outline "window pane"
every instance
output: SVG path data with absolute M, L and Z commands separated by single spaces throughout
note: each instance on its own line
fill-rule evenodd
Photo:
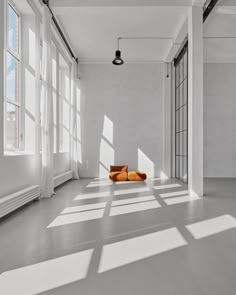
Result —
M 8 48 L 18 53 L 19 51 L 19 17 L 12 7 L 9 4 L 8 9 Z
M 57 86 L 58 88 L 57 81 L 57 68 L 56 51 L 56 47 L 54 43 L 52 41 L 52 78 L 53 96 L 53 119 L 54 131 L 53 138 L 54 136 L 53 147 L 54 153 L 58 152 L 57 151 Z
M 178 73 L 176 76 L 176 82 L 175 86 L 176 90 L 175 103 L 177 111 L 176 112 L 176 117 L 175 126 L 176 130 L 175 134 L 176 150 L 175 148 L 176 170 L 176 177 L 186 182 L 188 181 L 188 172 L 187 168 L 188 162 L 188 121 L 187 123 L 188 117 L 188 78 L 187 80 L 188 74 L 188 61 L 187 50 L 176 65 L 176 72 Z
M 19 130 L 19 108 L 16 106 L 10 103 L 6 103 L 6 107 L 5 126 L 5 144 L 8 149 L 17 148 L 19 147 L 19 140 L 18 136 Z
M 54 139 L 53 144 L 53 148 L 55 154 L 57 151 L 57 96 L 55 91 L 53 91 L 53 127 L 54 125 L 53 135 Z
M 179 65 L 177 66 L 176 67 L 176 85 L 174 86 L 178 87 L 180 82 L 180 74 L 179 73 L 180 69 Z
M 187 104 L 188 92 L 188 83 L 187 79 L 186 79 L 183 84 L 183 104 Z
M 69 67 L 67 63 L 61 54 L 59 54 L 59 112 L 60 134 L 60 144 L 59 148 L 60 152 L 68 152 L 69 150 L 69 126 L 70 104 L 70 82 L 69 71 Z
M 187 77 L 188 73 L 188 51 L 187 51 L 184 56 L 184 79 Z
M 177 111 L 178 107 L 179 109 L 180 103 L 180 88 L 179 85 L 176 89 L 176 107 L 175 105 Z
M 180 171 L 179 173 L 180 165 L 180 157 L 178 156 L 176 156 L 176 177 L 179 178 L 180 176 Z
M 183 103 L 183 83 L 181 83 L 179 87 L 179 107 L 182 107 Z
M 18 73 L 18 60 L 13 57 L 10 53 L 7 53 L 7 79 L 6 84 L 7 82 L 6 89 L 6 93 L 7 99 L 11 100 L 14 102 L 18 103 L 19 101 L 18 93 L 19 93 Z

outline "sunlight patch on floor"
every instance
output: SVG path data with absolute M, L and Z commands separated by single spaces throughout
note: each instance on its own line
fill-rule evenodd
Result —
M 197 196 L 192 196 L 186 195 L 188 196 L 181 196 L 173 198 L 168 198 L 163 201 L 168 205 L 180 204 L 181 203 L 189 202 L 197 200 L 200 200 L 201 198 Z
M 91 199 L 95 198 L 110 197 L 111 195 L 112 194 L 108 191 L 109 192 L 99 192 L 95 193 L 81 194 L 79 195 L 74 199 L 75 201 L 80 200 Z
M 189 191 L 188 193 L 188 190 L 183 190 L 185 191 L 178 191 L 174 192 L 166 193 L 159 194 L 160 197 L 163 198 L 176 197 L 174 196 L 188 195 Z
M 181 185 L 179 184 L 169 184 L 165 185 L 161 185 L 152 187 L 156 190 L 170 189 L 173 188 L 181 187 Z
M 106 245 L 102 248 L 102 253 L 98 271 L 100 273 L 126 265 L 136 261 L 150 257 L 182 246 L 187 245 L 187 242 L 177 228 L 173 228 L 165 230 L 145 235 L 129 239 Z
M 78 212 L 90 210 L 96 209 L 105 208 L 106 204 L 106 202 L 102 202 L 102 203 L 91 204 L 76 206 L 66 207 L 61 213 L 61 214 L 65 214 Z
M 152 209 L 156 209 L 161 207 L 160 203 L 158 201 L 154 200 L 155 201 L 150 201 L 139 203 L 132 204 L 120 206 L 112 207 L 110 211 L 110 216 L 114 216 L 119 215 L 130 213 L 138 212 Z
M 151 190 L 147 187 L 144 187 L 140 188 L 129 189 L 114 191 L 113 194 L 116 195 L 121 195 L 136 193 L 144 192 L 148 192 Z
M 199 239 L 213 235 L 233 228 L 236 228 L 236 220 L 233 216 L 229 215 L 224 215 L 222 216 L 221 216 L 206 220 L 202 221 L 189 225 L 186 226 L 186 227 L 195 239 Z
M 69 214 L 61 215 L 57 217 L 49 224 L 47 228 L 50 228 L 60 226 L 77 223 L 92 220 L 99 219 L 103 217 L 104 213 L 104 209 L 98 209 L 96 210 L 88 211 L 77 213 L 73 213 Z
M 0 275 L 0 294 L 5 295 L 15 295 L 19 294 L 26 295 L 38 294 L 80 280 L 86 278 L 92 256 L 93 250 L 89 249 L 81 252 L 65 256 L 35 264 L 21 268 L 5 272 Z
M 151 195 L 152 196 L 146 196 L 142 197 L 132 198 L 125 199 L 112 201 L 112 206 L 124 205 L 129 204 L 142 202 L 154 200 L 156 199 L 155 196 Z

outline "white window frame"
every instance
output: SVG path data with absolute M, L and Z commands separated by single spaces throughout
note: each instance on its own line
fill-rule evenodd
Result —
M 5 58 L 5 71 L 4 76 L 5 80 L 4 85 L 5 85 L 4 106 L 4 150 L 7 151 L 13 152 L 14 151 L 18 151 L 22 149 L 22 144 L 21 121 L 21 115 L 22 111 L 21 98 L 21 15 L 19 11 L 13 2 L 9 0 L 6 0 L 5 23 Z M 6 140 L 6 115 L 7 105 L 8 103 L 18 108 L 18 132 L 17 136 L 18 140 L 18 143 L 16 148 L 11 148 L 7 147 Z M 7 55 L 10 54 L 16 61 L 17 59 L 18 67 L 18 102 L 13 102 L 12 100 L 8 99 L 6 92 L 7 86 Z M 16 52 L 10 48 L 9 49 L 8 30 L 8 26 L 9 22 L 8 17 L 8 13 L 9 5 L 14 11 L 18 17 L 18 26 L 19 24 L 18 31 L 18 52 Z

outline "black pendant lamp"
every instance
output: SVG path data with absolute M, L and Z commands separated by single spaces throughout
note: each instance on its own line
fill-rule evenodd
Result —
M 120 65 L 124 64 L 124 62 L 122 58 L 121 57 L 121 51 L 119 49 L 119 40 L 122 38 L 118 38 L 117 41 L 117 46 L 118 48 L 115 53 L 115 59 L 111 62 L 115 65 Z
M 121 57 L 121 51 L 119 50 L 118 49 L 115 53 L 115 59 L 111 62 L 115 65 L 120 65 L 124 64 L 124 62 Z

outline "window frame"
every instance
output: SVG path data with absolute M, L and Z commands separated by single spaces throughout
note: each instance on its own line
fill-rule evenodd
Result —
M 5 21 L 5 54 L 4 58 L 5 60 L 4 83 L 5 90 L 4 93 L 4 151 L 9 152 L 7 151 L 14 152 L 14 151 L 18 152 L 22 150 L 22 138 L 23 138 L 21 130 L 21 115 L 22 111 L 21 96 L 21 14 L 14 3 L 10 0 L 6 0 Z M 7 105 L 9 104 L 13 106 L 18 110 L 18 115 L 17 146 L 11 148 L 7 147 L 6 136 L 6 125 Z M 18 101 L 13 101 L 7 97 L 7 61 L 8 53 L 17 63 L 17 72 L 18 94 L 17 92 L 18 97 Z M 9 46 L 9 36 L 8 32 L 9 24 L 9 6 L 14 11 L 18 18 L 18 52 L 13 50 Z

